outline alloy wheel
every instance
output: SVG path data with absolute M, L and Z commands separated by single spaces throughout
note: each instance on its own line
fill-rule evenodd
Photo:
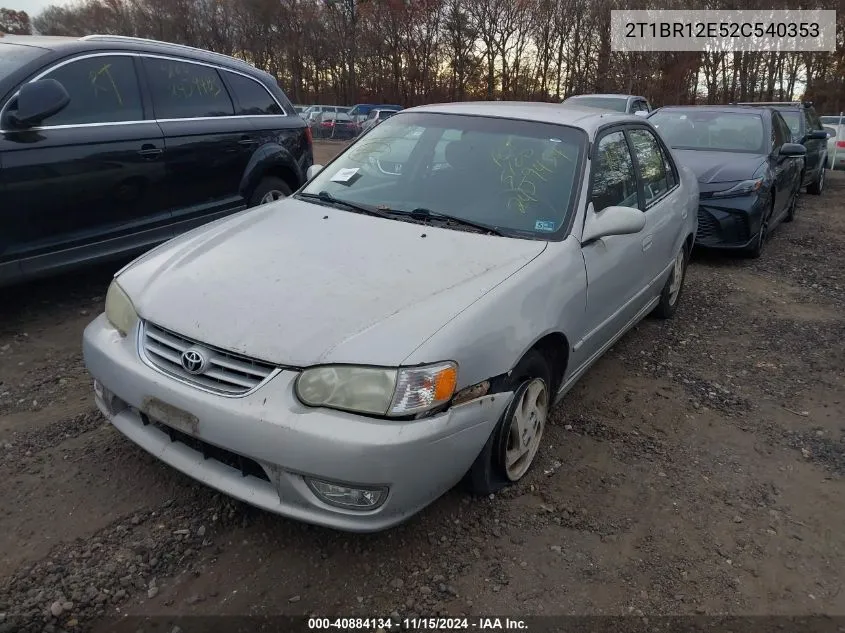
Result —
M 273 202 L 282 199 L 286 197 L 284 193 L 280 191 L 276 190 L 270 190 L 262 197 L 259 204 L 265 204 Z
M 676 303 L 683 283 L 685 263 L 686 261 L 685 252 L 682 247 L 675 259 L 672 277 L 669 289 L 669 301 L 672 306 Z
M 505 455 L 505 469 L 507 478 L 513 483 L 523 477 L 530 467 L 538 451 L 542 437 L 549 408 L 549 394 L 545 381 L 539 378 L 534 378 L 523 391 L 519 402 L 511 418 L 507 436 L 507 441 Z

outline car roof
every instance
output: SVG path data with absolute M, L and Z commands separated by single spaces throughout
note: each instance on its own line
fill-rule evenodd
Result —
M 165 55 L 169 54 L 184 57 L 250 72 L 266 79 L 275 81 L 272 75 L 240 59 L 194 47 L 155 40 L 123 36 L 93 34 L 82 37 L 47 36 L 35 35 L 28 36 L 4 35 L 0 40 L 0 45 L 7 43 L 36 47 L 55 52 L 79 53 L 97 51 L 109 51 L 120 50 Z
M 615 93 L 591 93 L 589 94 L 573 95 L 564 100 L 596 97 L 603 98 L 608 98 L 629 99 L 634 98 L 641 99 L 645 99 L 645 97 L 638 95 Z
M 769 106 L 733 105 L 668 105 L 660 108 L 654 112 L 666 110 L 685 110 L 716 111 L 730 113 L 758 114 L 760 110 L 773 109 Z
M 612 122 L 644 122 L 643 117 L 619 112 L 613 112 L 582 106 L 571 106 L 563 107 L 558 103 L 503 101 L 481 101 L 432 104 L 410 108 L 400 111 L 396 116 L 403 116 L 407 113 L 422 112 L 465 115 L 513 119 L 572 126 L 592 132 L 602 125 Z

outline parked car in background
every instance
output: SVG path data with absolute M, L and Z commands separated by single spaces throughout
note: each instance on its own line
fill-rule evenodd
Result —
M 293 106 L 296 113 L 301 116 L 303 113 L 308 107 L 309 106 L 293 104 Z
M 347 140 L 355 137 L 358 132 L 357 127 L 349 115 L 342 112 L 327 112 L 320 113 L 310 124 L 313 137 L 324 139 L 338 139 Z
M 349 113 L 350 108 L 345 106 L 327 105 L 310 105 L 303 111 L 302 116 L 309 124 L 313 122 L 315 118 L 324 112 L 328 112 L 337 113 L 335 112 Z
M 771 231 L 782 221 L 789 222 L 795 217 L 806 148 L 793 142 L 788 125 L 778 110 L 771 108 L 755 108 L 739 106 L 667 106 L 654 111 L 648 118 L 673 149 L 679 161 L 689 167 L 697 175 L 700 195 L 696 244 L 700 246 L 743 250 L 755 258 L 760 256 Z
M 244 502 L 299 520 L 351 531 L 378 531 L 403 522 L 463 479 L 473 492 L 489 494 L 523 478 L 534 463 L 552 407 L 606 350 L 647 314 L 670 318 L 678 307 L 697 220 L 698 188 L 694 174 L 679 164 L 651 125 L 640 117 L 546 104 L 494 102 L 441 104 L 410 109 L 391 117 L 349 147 L 293 197 L 200 230 L 151 252 L 117 274 L 107 294 L 105 311 L 85 329 L 83 348 L 98 407 L 119 431 L 170 466 Z M 400 176 L 386 175 L 373 165 L 396 138 L 412 143 L 410 158 Z
M 355 104 L 348 112 L 353 119 L 360 120 L 366 119 L 372 109 L 378 108 L 385 110 L 390 110 L 399 111 L 403 109 L 402 106 L 386 104 Z
M 828 162 L 827 163 L 829 169 L 845 169 L 845 116 L 835 115 L 837 116 L 821 116 L 820 119 L 824 127 L 829 133 L 827 149 Z
M 366 118 L 360 126 L 360 133 L 364 133 L 397 113 L 397 111 L 378 108 L 370 111 Z
M 96 261 L 138 253 L 197 226 L 251 206 L 290 194 L 302 185 L 313 158 L 310 132 L 272 76 L 232 57 L 179 45 L 127 37 L 96 35 L 74 38 L 6 35 L 0 44 L 0 284 L 15 282 Z
M 740 105 L 759 107 L 769 107 L 777 109 L 783 117 L 790 129 L 792 142 L 804 145 L 806 149 L 805 170 L 802 176 L 802 184 L 810 194 L 820 195 L 824 189 L 826 172 L 828 164 L 827 149 L 828 136 L 811 102 L 744 102 L 735 104 Z
M 627 113 L 640 113 L 647 114 L 653 110 L 646 98 L 641 96 L 620 94 L 587 94 L 585 95 L 577 95 L 569 97 L 563 100 L 562 104 L 573 104 L 581 106 Z

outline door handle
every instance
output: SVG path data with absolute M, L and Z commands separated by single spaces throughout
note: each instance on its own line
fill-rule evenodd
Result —
M 144 144 L 141 150 L 138 151 L 138 154 L 145 158 L 155 158 L 163 154 L 164 150 L 155 146 L 151 144 Z
M 642 250 L 645 251 L 649 249 L 652 245 L 653 237 L 652 235 L 647 235 L 649 236 L 644 237 L 642 241 Z
M 239 142 L 239 144 L 243 146 L 247 146 L 254 145 L 258 143 L 258 140 L 252 137 L 244 136 Z

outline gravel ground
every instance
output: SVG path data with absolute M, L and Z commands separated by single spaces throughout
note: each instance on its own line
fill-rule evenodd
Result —
M 822 197 L 803 195 L 796 222 L 778 227 L 759 261 L 697 253 L 689 270 L 680 311 L 672 322 L 645 321 L 593 368 L 553 414 L 537 464 L 524 482 L 492 498 L 474 499 L 453 490 L 407 524 L 378 535 L 350 535 L 290 522 L 222 497 L 154 460 L 111 428 L 95 410 L 80 350 L 81 329 L 102 309 L 103 293 L 115 265 L 0 293 L 0 508 L 0 631 L 108 631 L 115 615 L 313 614 L 351 616 L 593 614 L 845 614 L 843 585 L 845 430 L 845 175 L 836 173 Z M 339 144 L 320 144 L 316 160 L 324 163 Z

